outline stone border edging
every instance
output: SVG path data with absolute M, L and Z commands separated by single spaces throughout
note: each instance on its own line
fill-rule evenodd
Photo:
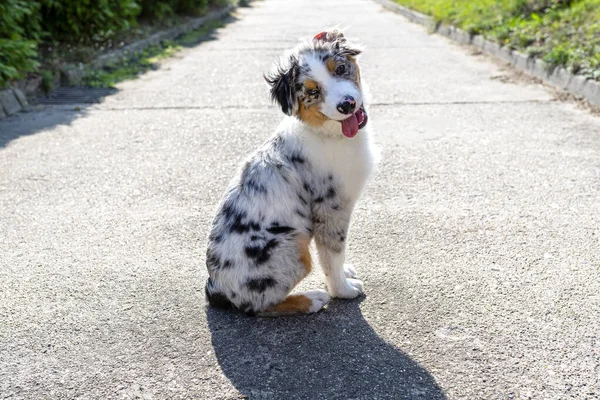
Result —
M 495 42 L 486 39 L 481 35 L 472 35 L 458 28 L 441 24 L 437 25 L 433 18 L 397 4 L 390 0 L 374 0 L 385 8 L 391 11 L 401 14 L 411 21 L 428 27 L 432 31 L 447 37 L 461 44 L 474 46 L 489 54 L 508 62 L 520 70 L 530 75 L 541 79 L 545 82 L 586 100 L 595 105 L 600 105 L 600 82 L 594 80 L 581 75 L 573 74 L 561 67 L 551 69 L 548 64 L 540 59 L 528 56 L 519 52 L 508 49 Z
M 216 10 L 211 12 L 205 16 L 193 19 L 182 25 L 164 30 L 156 33 L 144 39 L 139 40 L 116 50 L 98 56 L 95 60 L 88 64 L 83 64 L 77 65 L 71 64 L 67 64 L 61 67 L 61 80 L 64 86 L 75 86 L 80 84 L 85 75 L 85 68 L 90 67 L 97 69 L 101 69 L 115 63 L 121 62 L 130 58 L 134 54 L 143 50 L 149 46 L 159 44 L 166 40 L 172 40 L 188 32 L 196 29 L 210 21 L 220 19 L 224 17 L 237 7 L 232 4 L 222 9 Z
M 122 61 L 128 58 L 130 55 L 140 51 L 151 45 L 158 44 L 165 40 L 172 40 L 180 36 L 185 33 L 196 29 L 203 25 L 207 22 L 223 18 L 237 6 L 232 5 L 226 6 L 228 7 L 211 12 L 205 16 L 194 19 L 182 25 L 158 32 L 146 38 L 127 45 L 122 48 L 99 56 L 91 64 L 93 67 L 102 68 L 116 62 Z
M 6 118 L 6 117 L 14 114 L 20 111 L 28 109 L 29 105 L 25 96 L 21 90 L 17 88 L 8 88 L 8 89 L 0 91 L 0 119 Z
M 90 67 L 100 69 L 110 65 L 127 59 L 133 54 L 142 50 L 151 45 L 158 44 L 165 40 L 172 40 L 185 33 L 196 29 L 210 21 L 223 18 L 238 6 L 238 1 L 218 10 L 213 11 L 202 17 L 195 18 L 180 26 L 175 27 L 158 32 L 146 38 L 132 43 L 121 48 L 99 56 L 89 64 L 82 64 L 78 65 L 68 64 L 63 65 L 60 69 L 60 79 L 56 78 L 55 81 L 60 82 L 59 86 L 76 86 L 81 82 L 85 75 L 85 71 L 86 67 Z M 0 91 L 0 120 L 21 111 L 29 109 L 29 105 L 26 97 L 19 87 L 10 87 Z M 38 88 L 41 83 L 40 78 L 37 83 Z M 32 88 L 32 93 L 40 89 Z

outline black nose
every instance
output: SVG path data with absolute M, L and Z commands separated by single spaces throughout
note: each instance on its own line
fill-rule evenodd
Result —
M 343 114 L 349 114 L 353 112 L 355 108 L 356 104 L 356 103 L 353 97 L 349 96 L 345 96 L 344 100 L 340 103 L 338 103 L 337 108 L 338 111 Z

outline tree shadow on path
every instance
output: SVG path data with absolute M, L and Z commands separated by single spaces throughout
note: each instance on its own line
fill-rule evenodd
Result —
M 434 379 L 424 368 L 378 336 L 362 316 L 359 306 L 361 300 L 351 301 L 332 301 L 327 310 L 308 316 L 268 319 L 254 318 L 208 308 L 207 315 L 214 350 L 223 373 L 242 394 L 252 399 L 258 398 L 279 399 L 446 399 L 445 395 Z

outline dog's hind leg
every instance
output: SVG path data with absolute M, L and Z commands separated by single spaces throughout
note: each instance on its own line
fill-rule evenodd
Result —
M 329 301 L 329 296 L 326 290 L 316 289 L 289 295 L 281 302 L 257 314 L 258 316 L 267 317 L 271 317 L 294 314 L 307 314 L 316 312 L 323 308 Z M 299 255 L 300 261 L 304 268 L 304 276 L 308 275 L 312 268 L 312 261 L 309 249 L 310 243 L 310 238 L 303 238 L 298 241 Z
M 265 317 L 272 317 L 293 314 L 305 314 L 314 313 L 322 309 L 329 301 L 329 296 L 326 290 L 320 289 L 317 289 L 289 295 L 280 303 L 267 309 L 265 311 L 257 313 L 258 316 Z

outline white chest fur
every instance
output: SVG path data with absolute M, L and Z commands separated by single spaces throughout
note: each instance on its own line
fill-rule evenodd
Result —
M 333 135 L 315 131 L 311 129 L 307 129 L 306 125 L 299 123 L 292 123 L 289 133 L 295 137 L 305 156 L 309 159 L 312 166 L 324 176 L 330 174 L 340 183 L 339 189 L 344 196 L 353 203 L 357 200 L 374 166 L 374 159 L 372 153 L 368 127 L 362 130 L 353 138 L 348 138 L 341 135 Z

